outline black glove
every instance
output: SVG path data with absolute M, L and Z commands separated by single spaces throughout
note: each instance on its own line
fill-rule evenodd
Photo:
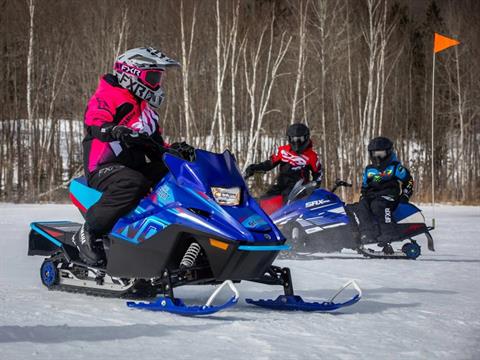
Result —
M 256 170 L 256 168 L 255 164 L 252 164 L 248 166 L 245 171 L 245 178 L 247 178 L 253 176 Z
M 174 151 L 172 152 L 175 156 L 175 153 L 179 154 L 181 158 L 182 158 L 189 161 L 194 161 L 195 157 L 195 148 L 185 142 L 176 142 L 172 144 L 171 144 L 169 149 Z
M 361 191 L 360 199 L 361 199 L 365 197 L 366 197 L 367 193 L 367 188 L 366 188 L 362 186 Z
M 314 179 L 312 180 L 316 182 L 316 186 L 319 188 L 321 185 L 323 177 L 323 173 L 321 170 L 318 172 L 313 174 L 312 178 Z
M 114 127 L 113 128 L 111 131 L 111 135 L 113 139 L 120 141 L 124 141 L 125 137 L 135 132 L 131 129 L 127 127 L 122 125 L 119 125 Z
M 409 202 L 409 198 L 406 194 L 402 194 L 399 198 L 399 202 L 402 203 L 407 203 Z

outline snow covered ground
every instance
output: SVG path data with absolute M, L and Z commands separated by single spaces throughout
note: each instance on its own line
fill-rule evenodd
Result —
M 424 256 L 415 261 L 365 259 L 355 254 L 331 254 L 312 260 L 281 260 L 278 264 L 291 267 L 296 292 L 309 300 L 325 299 L 339 286 L 349 279 L 357 279 L 364 292 L 364 297 L 358 304 L 335 313 L 271 312 L 245 304 L 243 297 L 275 297 L 282 289 L 248 283 L 239 284 L 242 300 L 237 306 L 210 317 L 190 318 L 161 313 L 151 313 L 127 308 L 123 300 L 49 291 L 42 287 L 39 278 L 40 257 L 27 257 L 28 225 L 33 220 L 81 220 L 73 206 L 61 205 L 22 205 L 0 204 L 0 359 L 180 359 L 480 359 L 480 207 L 440 206 L 436 208 L 437 228 L 433 233 L 437 251 L 431 254 L 423 245 Z M 179 288 L 175 293 L 190 303 L 202 303 L 214 289 L 210 286 Z M 426 206 L 426 216 L 432 215 Z

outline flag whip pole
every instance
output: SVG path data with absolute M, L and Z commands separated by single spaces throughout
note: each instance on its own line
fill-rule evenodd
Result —
M 432 220 L 432 226 L 435 227 L 435 170 L 434 165 L 435 167 L 434 154 L 434 105 L 435 83 L 435 51 L 433 51 L 432 60 L 432 79 L 431 112 L 431 189 L 432 211 L 433 215 Z
M 436 53 L 444 50 L 450 47 L 460 44 L 458 40 L 444 36 L 435 32 L 434 35 L 433 47 L 432 62 L 432 81 L 431 104 L 431 188 L 432 210 L 433 214 L 432 221 L 432 226 L 435 227 L 435 161 L 434 157 L 435 153 L 434 134 L 434 106 L 435 84 L 435 73 Z

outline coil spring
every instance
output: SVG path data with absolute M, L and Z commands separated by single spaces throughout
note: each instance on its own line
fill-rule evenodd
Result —
M 201 250 L 201 246 L 198 243 L 195 242 L 191 243 L 189 247 L 185 253 L 180 263 L 180 268 L 188 268 L 192 266 L 193 265 Z

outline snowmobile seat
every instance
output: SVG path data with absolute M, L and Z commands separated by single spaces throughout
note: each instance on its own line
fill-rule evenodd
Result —
M 394 211 L 392 215 L 393 221 L 395 223 L 401 224 L 408 223 L 424 223 L 425 219 L 422 214 L 421 210 L 418 207 L 411 203 L 399 203 L 397 207 Z M 355 213 L 358 209 L 358 201 L 357 203 L 347 204 L 346 207 L 351 213 Z
M 72 202 L 80 211 L 84 215 L 90 207 L 96 203 L 101 197 L 102 193 L 94 189 L 89 187 L 85 177 L 80 177 L 73 180 L 70 184 L 69 188 L 70 194 L 70 198 Z
M 421 223 L 426 222 L 422 214 L 420 209 L 414 205 L 410 203 L 399 203 L 399 204 L 393 213 L 393 219 L 395 223 Z
M 259 200 L 261 208 L 269 215 L 281 208 L 283 205 L 283 199 L 282 195 L 274 195 L 276 196 L 271 196 L 263 198 Z

